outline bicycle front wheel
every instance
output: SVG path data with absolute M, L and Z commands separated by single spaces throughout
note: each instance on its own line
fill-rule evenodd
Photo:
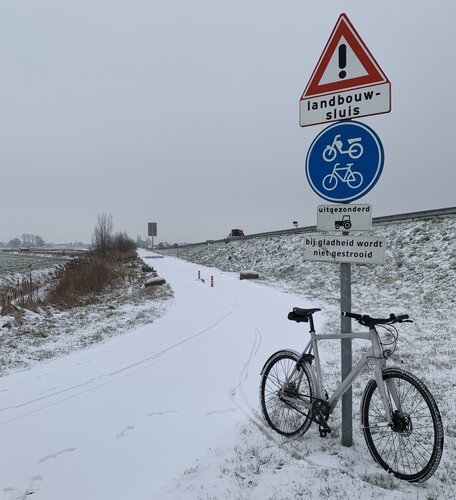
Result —
M 292 351 L 280 351 L 271 357 L 263 368 L 260 389 L 260 401 L 263 414 L 270 427 L 280 434 L 290 436 L 306 433 L 312 421 L 310 406 L 314 392 L 313 380 L 307 362 L 303 362 L 297 370 L 298 355 Z
M 388 399 L 392 410 L 391 415 L 392 424 L 386 421 L 383 403 L 375 379 L 369 382 L 363 394 L 361 410 L 361 416 L 364 435 L 368 447 L 374 459 L 386 470 L 394 474 L 397 478 L 411 482 L 424 482 L 432 476 L 438 467 L 443 451 L 444 433 L 440 413 L 433 397 L 422 381 L 407 371 L 397 368 L 391 368 L 383 371 L 383 377 Z

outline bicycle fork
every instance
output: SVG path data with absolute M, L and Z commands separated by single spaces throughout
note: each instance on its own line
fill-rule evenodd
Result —
M 372 337 L 374 358 L 375 358 L 375 363 L 374 376 L 383 406 L 384 410 L 386 423 L 390 426 L 392 425 L 393 404 L 401 412 L 400 402 L 394 381 L 385 381 L 383 377 L 383 372 L 386 367 L 386 360 L 383 355 L 383 351 L 378 340 L 378 335 L 375 328 L 371 328 L 370 333 Z

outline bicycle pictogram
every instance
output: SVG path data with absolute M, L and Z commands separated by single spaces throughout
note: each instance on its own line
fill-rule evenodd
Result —
M 352 170 L 353 163 L 349 163 L 344 166 L 341 166 L 340 163 L 335 163 L 332 172 L 323 178 L 322 185 L 326 191 L 330 191 L 334 190 L 337 186 L 339 181 L 346 183 L 349 188 L 353 189 L 357 189 L 362 183 L 364 179 L 361 173 L 353 171 Z

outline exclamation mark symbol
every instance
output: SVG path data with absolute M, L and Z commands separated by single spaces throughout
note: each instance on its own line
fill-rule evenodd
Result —
M 347 55 L 346 44 L 341 44 L 338 49 L 339 63 L 339 67 L 341 71 L 339 73 L 339 78 L 343 79 L 348 75 L 344 69 L 346 67 L 347 61 Z

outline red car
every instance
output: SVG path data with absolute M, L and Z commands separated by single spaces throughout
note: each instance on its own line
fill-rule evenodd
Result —
M 241 237 L 245 236 L 244 231 L 241 229 L 232 229 L 228 236 L 228 238 L 235 237 Z

